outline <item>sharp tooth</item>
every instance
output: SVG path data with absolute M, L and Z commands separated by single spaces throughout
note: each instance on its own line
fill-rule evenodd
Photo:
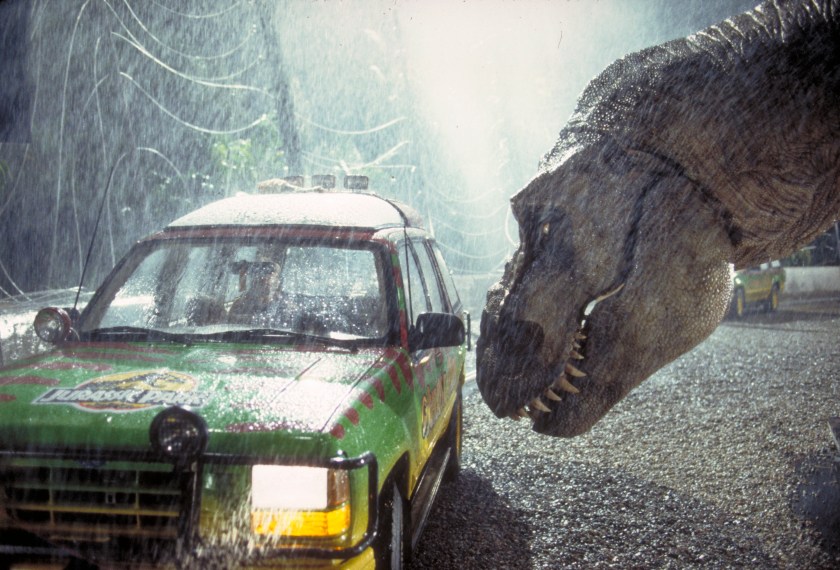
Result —
M 520 418 L 528 417 L 528 413 L 525 407 L 523 406 L 518 409 L 516 413 L 519 417 Z
M 575 359 L 579 360 L 583 360 L 584 358 L 585 357 L 575 350 L 572 350 L 570 356 Z
M 562 401 L 562 398 L 554 392 L 551 388 L 547 388 L 544 393 L 547 398 L 551 400 L 559 402 Z
M 521 420 L 521 416 L 516 412 L 509 414 L 509 418 L 515 421 L 519 421 Z
M 575 349 L 579 349 L 581 348 L 581 344 L 575 341 L 574 343 L 573 341 L 573 348 Z
M 576 332 L 575 335 L 575 339 L 580 340 L 585 340 L 587 336 L 580 332 Z
M 531 407 L 543 412 L 550 412 L 551 410 L 541 401 L 539 397 L 533 399 L 530 403 Z
M 568 363 L 567 363 L 565 367 L 565 372 L 571 376 L 580 378 L 586 376 L 586 374 L 578 369 L 574 366 Z
M 561 375 L 555 382 L 553 386 L 554 387 L 570 393 L 576 394 L 579 393 L 579 389 L 569 382 L 565 375 Z
M 597 297 L 594 300 L 596 303 L 606 299 L 614 295 L 620 291 L 623 288 L 624 284 L 624 283 L 612 290 Z

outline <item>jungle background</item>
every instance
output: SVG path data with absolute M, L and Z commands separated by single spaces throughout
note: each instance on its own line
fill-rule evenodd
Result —
M 473 311 L 480 311 L 485 288 L 494 281 L 519 239 L 507 200 L 535 174 L 537 161 L 552 145 L 584 85 L 611 61 L 631 51 L 689 33 L 750 7 L 751 1 L 673 3 L 666 0 L 615 0 L 599 2 L 329 2 L 253 0 L 0 0 L 0 296 L 26 296 L 32 292 L 80 285 L 91 290 L 136 240 L 200 205 L 239 191 L 252 191 L 258 180 L 297 174 L 365 174 L 376 192 L 411 204 L 422 212 L 436 235 Z M 795 265 L 839 263 L 837 226 L 785 263 Z

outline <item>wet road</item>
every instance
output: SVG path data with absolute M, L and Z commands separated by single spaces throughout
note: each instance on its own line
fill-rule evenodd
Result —
M 445 487 L 415 555 L 413 568 L 840 568 L 840 462 L 827 426 L 827 417 L 840 414 L 840 297 L 803 300 L 784 299 L 778 314 L 753 313 L 738 322 L 725 321 L 709 339 L 643 383 L 587 434 L 569 441 L 533 434 L 525 422 L 500 421 L 489 412 L 475 389 L 465 397 L 465 450 L 460 480 Z

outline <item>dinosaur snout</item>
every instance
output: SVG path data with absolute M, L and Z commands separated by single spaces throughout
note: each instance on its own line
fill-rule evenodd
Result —
M 529 360 L 537 355 L 545 339 L 545 335 L 542 326 L 535 322 L 518 320 L 502 321 L 499 325 L 498 341 L 500 345 L 507 347 L 510 352 L 521 358 Z
M 490 344 L 504 348 L 505 352 L 519 358 L 530 358 L 535 356 L 543 345 L 545 334 L 542 326 L 535 322 L 506 318 L 504 313 L 500 316 L 492 316 L 485 310 L 482 315 L 480 330 L 481 337 L 484 345 Z

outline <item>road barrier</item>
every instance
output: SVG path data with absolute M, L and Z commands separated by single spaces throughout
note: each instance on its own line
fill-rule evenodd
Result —
M 785 289 L 785 295 L 792 296 L 804 296 L 818 294 L 840 293 L 840 266 L 828 266 L 826 267 L 785 267 L 786 280 Z

